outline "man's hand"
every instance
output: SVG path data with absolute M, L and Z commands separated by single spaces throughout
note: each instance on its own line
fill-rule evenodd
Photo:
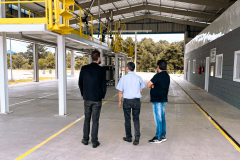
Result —
M 122 103 L 123 102 L 119 101 L 119 108 L 122 108 Z
M 154 88 L 154 86 L 152 82 L 150 80 L 147 85 L 148 88 Z

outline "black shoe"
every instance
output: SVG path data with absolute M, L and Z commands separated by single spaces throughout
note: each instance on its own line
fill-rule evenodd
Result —
M 123 140 L 128 142 L 132 142 L 132 139 L 128 139 L 125 137 L 123 137 Z
M 92 143 L 93 148 L 97 148 L 100 144 L 99 141 L 95 141 L 97 142 Z
M 154 137 L 152 138 L 154 139 L 149 140 L 149 143 L 160 143 L 164 141 L 161 141 L 161 137 L 159 140 L 156 136 Z
M 162 136 L 161 139 L 162 142 L 165 142 L 167 140 L 166 137 L 167 136 Z
M 84 145 L 88 145 L 88 140 L 82 139 L 82 141 L 81 141 Z
M 135 137 L 135 139 L 133 143 L 133 145 L 138 145 L 139 143 L 140 137 Z

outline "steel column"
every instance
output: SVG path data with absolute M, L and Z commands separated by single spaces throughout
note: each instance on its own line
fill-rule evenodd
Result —
M 88 59 L 89 57 L 89 64 L 93 63 L 92 62 L 91 54 L 90 53 Z
M 127 56 L 125 56 L 125 76 L 127 73 Z
M 120 58 L 120 63 L 121 67 L 120 65 L 121 69 L 120 71 L 122 72 L 120 72 L 121 78 L 123 76 L 122 73 L 123 64 L 122 66 L 123 60 L 123 58 Z
M 55 49 L 55 79 L 58 79 L 58 51 L 56 46 Z
M 115 53 L 115 87 L 117 87 L 118 81 L 118 80 L 119 72 L 118 74 L 119 69 L 118 60 L 118 53 Z
M 57 36 L 58 56 L 58 77 L 59 75 L 58 85 L 59 103 L 59 115 L 63 116 L 66 115 L 66 57 L 65 40 L 65 36 L 63 35 L 59 35 Z
M 71 77 L 74 77 L 74 67 L 75 61 L 74 54 L 74 50 L 71 50 Z
M 0 18 L 5 18 L 6 17 L 5 10 L 5 4 L 0 4 Z M 4 2 L 6 0 L 0 0 L 0 2 Z
M 185 31 L 184 36 L 184 49 L 185 51 L 185 46 L 188 42 L 188 31 Z
M 21 18 L 21 5 L 22 4 L 18 3 L 18 18 Z M 21 0 L 17 0 L 19 1 Z
M 100 58 L 101 64 L 99 65 L 103 66 L 104 65 L 103 62 L 103 50 L 101 49 L 99 49 L 100 54 Z
M 137 32 L 135 32 L 135 73 L 137 69 Z
M 13 77 L 12 68 L 12 51 L 11 42 L 11 38 L 10 40 L 10 61 L 11 75 L 11 81 L 13 81 Z
M 0 33 L 0 76 L 0 90 L 1 108 L 1 113 L 8 113 L 9 111 L 9 104 L 8 87 L 8 76 L 7 59 L 7 47 L 6 38 L 6 34 L 7 33 L 4 32 Z
M 34 76 L 34 82 L 39 82 L 39 75 L 38 60 L 38 44 L 37 43 L 33 43 L 33 62 Z

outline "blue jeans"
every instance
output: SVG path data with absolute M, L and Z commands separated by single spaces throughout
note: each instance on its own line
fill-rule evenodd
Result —
M 154 135 L 160 139 L 161 137 L 166 135 L 166 128 L 165 113 L 165 107 L 167 103 L 168 102 L 163 102 L 159 103 L 152 103 L 153 109 L 153 113 L 156 126 L 156 135 Z

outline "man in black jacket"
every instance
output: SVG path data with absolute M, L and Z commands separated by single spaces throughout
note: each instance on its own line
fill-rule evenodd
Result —
M 80 73 L 79 82 L 79 87 L 84 100 L 84 105 L 85 117 L 83 131 L 83 137 L 82 142 L 84 145 L 88 145 L 90 129 L 90 123 L 92 117 L 92 126 L 91 139 L 93 147 L 94 148 L 95 148 L 100 145 L 99 141 L 98 140 L 98 136 L 99 120 L 102 103 L 102 99 L 104 99 L 106 92 L 106 73 L 105 69 L 98 65 L 100 61 L 100 52 L 96 50 L 94 51 L 93 51 L 91 55 L 92 59 L 92 63 L 88 65 L 83 66 Z

